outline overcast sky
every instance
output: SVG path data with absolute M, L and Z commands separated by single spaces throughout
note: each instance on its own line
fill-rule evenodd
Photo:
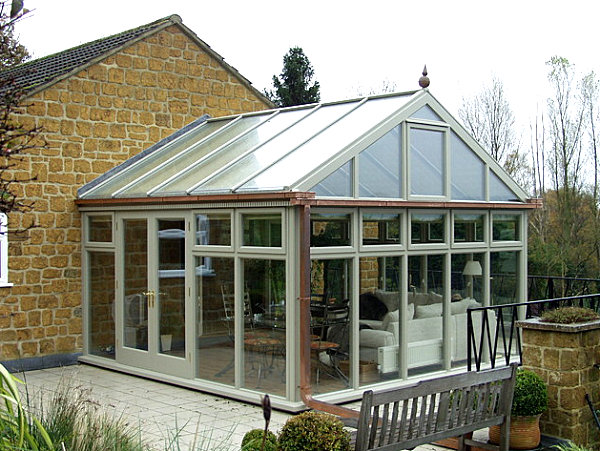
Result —
M 257 0 L 159 0 L 25 0 L 25 7 L 33 11 L 16 27 L 19 38 L 34 57 L 40 57 L 151 22 L 174 13 L 180 15 L 184 23 L 260 90 L 271 87 L 272 76 L 281 72 L 283 55 L 293 46 L 301 46 L 313 65 L 323 101 L 341 100 L 381 86 L 384 79 L 395 83 L 400 91 L 417 89 L 423 65 L 427 64 L 431 82 L 430 91 L 456 116 L 462 97 L 475 95 L 494 76 L 503 81 L 510 102 L 519 122 L 526 123 L 545 102 L 547 62 L 553 54 L 567 57 L 582 74 L 593 70 L 600 75 L 600 59 L 598 27 L 600 4 L 597 0 L 535 0 L 475 1 L 457 0 L 403 1 L 305 0 L 297 2 Z

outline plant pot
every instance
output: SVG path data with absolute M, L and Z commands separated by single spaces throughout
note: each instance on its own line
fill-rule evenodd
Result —
M 530 416 L 511 416 L 510 427 L 510 438 L 509 445 L 511 449 L 534 449 L 539 445 L 541 438 L 539 424 L 540 415 Z M 496 426 L 491 426 L 489 429 L 489 441 L 493 444 L 500 444 L 500 425 Z
M 167 352 L 171 350 L 172 344 L 172 335 L 170 334 L 163 334 L 165 335 L 160 335 L 161 351 L 163 352 Z

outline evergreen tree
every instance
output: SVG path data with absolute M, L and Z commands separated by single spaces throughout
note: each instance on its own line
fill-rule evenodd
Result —
M 279 77 L 275 75 L 273 77 L 273 84 L 274 90 L 265 92 L 268 98 L 278 106 L 282 107 L 314 103 L 320 101 L 320 87 L 318 81 L 312 82 L 314 71 L 310 62 L 300 47 L 292 47 L 283 59 L 283 68 Z

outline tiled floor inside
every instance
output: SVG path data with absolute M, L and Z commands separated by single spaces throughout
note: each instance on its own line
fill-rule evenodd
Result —
M 263 414 L 260 407 L 196 391 L 86 365 L 76 365 L 64 367 L 30 371 L 18 376 L 25 379 L 30 398 L 39 399 L 40 394 L 47 396 L 54 392 L 59 386 L 68 383 L 70 387 L 83 393 L 95 408 L 121 419 L 141 431 L 142 439 L 150 443 L 156 443 L 156 450 L 167 449 L 166 444 L 178 435 L 178 447 L 169 448 L 176 450 L 239 450 L 243 435 L 252 428 L 264 428 Z M 279 411 L 273 411 L 270 426 L 271 431 L 278 432 L 290 415 Z M 440 450 L 444 449 L 431 445 L 416 448 L 420 450 Z

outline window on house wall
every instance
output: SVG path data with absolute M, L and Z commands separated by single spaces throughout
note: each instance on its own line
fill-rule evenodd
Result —
M 311 213 L 311 247 L 351 246 L 351 215 L 344 213 Z
M 0 213 L 0 285 L 8 285 L 8 234 L 7 225 L 8 219 L 6 213 Z

